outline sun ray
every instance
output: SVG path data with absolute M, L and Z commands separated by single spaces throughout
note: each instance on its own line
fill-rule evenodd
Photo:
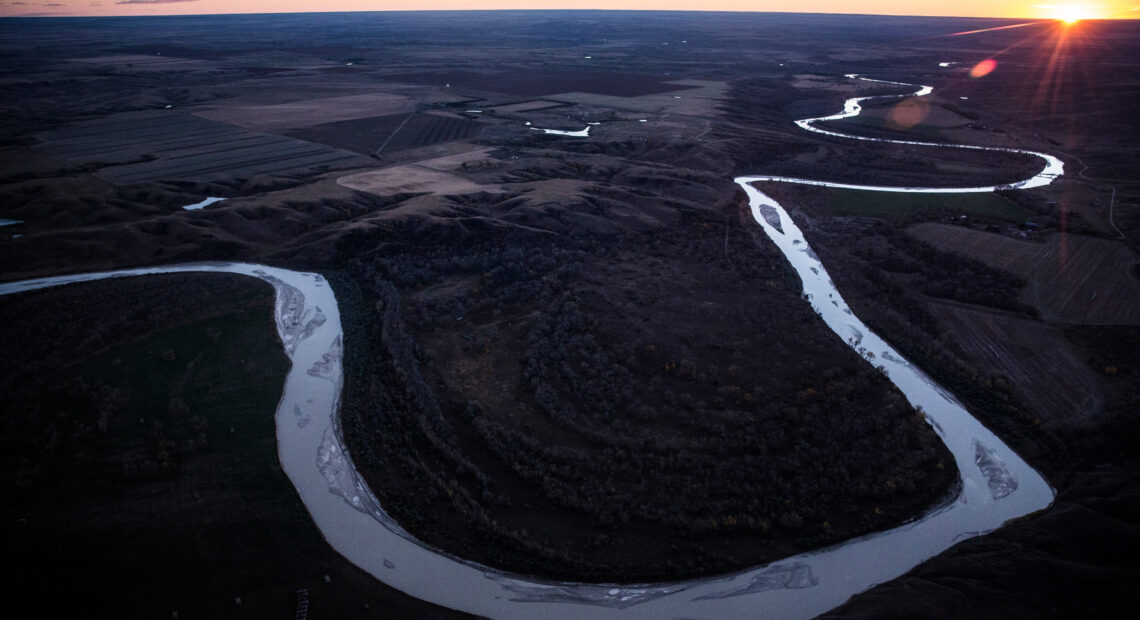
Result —
M 947 36 L 961 36 L 1002 30 L 1026 27 L 1027 26 L 1039 25 L 1039 22 L 1027 22 L 990 28 L 953 33 Z

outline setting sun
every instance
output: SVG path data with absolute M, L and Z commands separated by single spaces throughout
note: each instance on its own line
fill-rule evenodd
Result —
M 1084 19 L 1091 19 L 1096 17 L 1093 10 L 1086 6 L 1078 4 L 1070 4 L 1061 6 L 1054 7 L 1054 18 L 1067 24 L 1073 24 Z
M 1079 21 L 1085 18 L 1085 16 L 1079 8 L 1073 7 L 1069 7 L 1060 11 L 1057 18 L 1068 24 L 1071 24 Z

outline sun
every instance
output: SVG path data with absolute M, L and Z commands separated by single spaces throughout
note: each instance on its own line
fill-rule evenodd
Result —
M 1092 17 L 1091 11 L 1087 8 L 1078 4 L 1070 4 L 1061 6 L 1055 8 L 1055 18 L 1067 24 L 1074 24 L 1084 19 L 1088 19 Z

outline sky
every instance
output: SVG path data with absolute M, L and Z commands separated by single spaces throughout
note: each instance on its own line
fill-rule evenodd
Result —
M 61 16 L 250 13 L 342 11 L 521 9 L 703 10 L 881 14 L 896 15 L 932 15 L 1027 18 L 1056 18 L 1065 13 L 1085 18 L 1139 18 L 1136 0 L 1093 2 L 1062 0 L 1052 4 L 1014 0 L 959 0 L 955 2 L 920 0 L 864 0 L 858 3 L 844 0 L 707 0 L 698 3 L 692 0 L 0 0 L 0 16 L 57 15 Z

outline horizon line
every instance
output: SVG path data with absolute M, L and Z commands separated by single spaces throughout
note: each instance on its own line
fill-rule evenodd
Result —
M 392 10 L 376 9 L 352 9 L 328 11 L 317 10 L 307 11 L 239 11 L 220 13 L 160 13 L 152 14 L 112 15 L 89 13 L 76 14 L 70 13 L 30 13 L 10 15 L 0 15 L 0 19 L 71 19 L 94 18 L 100 19 L 245 16 L 254 15 L 309 15 L 332 14 L 381 13 L 393 14 L 436 13 L 514 13 L 560 12 L 655 13 L 695 14 L 804 15 L 864 17 L 886 17 L 940 19 L 1025 20 L 1036 22 L 1048 22 L 1063 21 L 1056 18 L 1020 16 L 933 15 L 910 13 L 877 13 L 759 10 L 755 11 L 718 9 L 692 10 L 670 9 L 544 8 L 461 9 L 447 8 L 425 8 Z M 1140 14 L 1134 13 L 1128 16 L 1085 18 L 1082 22 L 1131 21 L 1140 19 Z

